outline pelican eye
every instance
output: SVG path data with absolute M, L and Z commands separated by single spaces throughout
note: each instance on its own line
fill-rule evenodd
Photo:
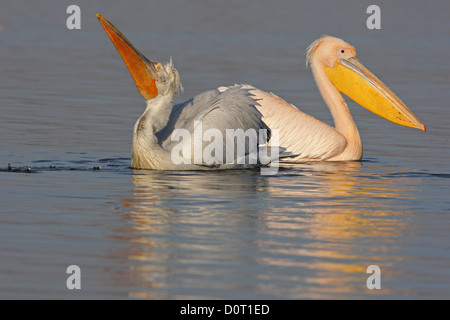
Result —
M 345 53 L 345 50 L 343 49 L 341 49 L 341 53 Z
M 156 71 L 159 72 L 163 69 L 161 67 L 160 64 L 155 64 L 154 66 Z

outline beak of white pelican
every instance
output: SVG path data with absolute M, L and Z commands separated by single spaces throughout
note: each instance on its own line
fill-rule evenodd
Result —
M 156 68 L 155 67 L 156 63 L 147 59 L 140 51 L 136 49 L 124 35 L 109 21 L 101 15 L 97 13 L 97 17 L 114 45 L 121 56 L 132 76 L 136 84 L 137 89 L 146 100 L 152 99 L 157 96 L 158 92 L 155 81 L 159 79 Z
M 426 127 L 387 86 L 365 67 L 354 57 L 347 59 L 340 59 L 335 63 L 334 67 L 324 67 L 329 78 L 339 91 L 343 93 L 362 106 L 374 113 L 390 121 L 404 126 L 416 128 L 426 131 Z

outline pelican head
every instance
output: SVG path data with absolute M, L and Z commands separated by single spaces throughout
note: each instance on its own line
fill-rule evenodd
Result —
M 307 50 L 307 64 L 309 63 L 314 70 L 324 70 L 327 76 L 337 90 L 346 95 L 359 104 L 376 114 L 390 121 L 401 125 L 420 129 L 426 132 L 426 127 L 387 86 L 357 60 L 356 55 L 356 51 L 354 47 L 341 39 L 329 36 L 323 36 L 311 44 Z
M 172 60 L 165 64 L 149 60 L 138 50 L 130 42 L 113 24 L 101 15 L 97 13 L 97 17 L 116 48 L 131 74 L 135 82 L 137 88 L 146 101 L 159 96 L 172 96 L 180 90 L 182 90 L 178 71 L 173 66 Z

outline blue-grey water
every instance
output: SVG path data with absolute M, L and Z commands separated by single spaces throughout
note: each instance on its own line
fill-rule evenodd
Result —
M 381 30 L 368 30 L 366 26 L 368 1 L 117 1 L 1 1 L 0 6 L 0 299 L 112 299 L 135 298 L 158 299 L 313 299 L 320 298 L 343 299 L 413 299 L 450 298 L 450 238 L 449 65 L 450 4 L 443 1 L 376 1 L 381 9 Z M 262 176 L 259 171 L 191 172 L 155 172 L 130 169 L 130 150 L 133 125 L 145 107 L 123 62 L 94 15 L 99 12 L 113 22 L 149 59 L 165 62 L 172 56 L 186 91 L 176 101 L 181 102 L 207 89 L 244 82 L 277 94 L 308 113 L 330 124 L 332 119 L 303 60 L 308 45 L 324 33 L 340 37 L 356 47 L 359 59 L 388 85 L 427 126 L 427 132 L 395 125 L 347 100 L 364 142 L 363 162 L 285 164 L 275 176 Z M 81 30 L 66 29 L 67 8 L 72 3 L 81 7 Z M 68 290 L 66 269 L 70 264 L 81 267 L 81 290 Z M 381 290 L 369 290 L 366 285 L 368 265 L 378 265 L 381 270 Z

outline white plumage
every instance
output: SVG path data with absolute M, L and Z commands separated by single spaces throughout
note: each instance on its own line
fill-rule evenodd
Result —
M 341 95 L 340 90 L 365 107 L 391 121 L 402 125 L 419 128 L 425 131 L 425 127 L 399 99 L 375 76 L 356 60 L 356 52 L 353 46 L 337 38 L 325 36 L 313 42 L 307 49 L 307 62 L 311 68 L 319 90 L 333 117 L 335 124 L 334 128 L 304 113 L 274 94 L 262 91 L 249 85 L 235 85 L 204 92 L 185 102 L 174 106 L 173 101 L 174 95 L 182 89 L 178 73 L 172 63 L 163 64 L 149 60 L 138 51 L 114 25 L 99 14 L 97 16 L 134 78 L 137 88 L 146 100 L 146 110 L 136 123 L 133 136 L 132 155 L 132 167 L 142 169 L 175 170 L 198 170 L 250 168 L 267 164 L 267 160 L 261 161 L 263 155 L 252 164 L 255 154 L 261 155 L 260 151 L 273 151 L 266 144 L 272 133 L 278 133 L 273 137 L 275 148 L 282 147 L 284 157 L 292 161 L 335 161 L 360 160 L 362 156 L 362 143 L 356 126 L 345 101 Z M 230 129 L 256 137 L 256 145 L 245 139 L 245 150 L 239 155 L 238 147 L 228 148 L 227 134 Z M 226 150 L 214 149 L 214 161 L 203 161 L 203 153 L 210 150 L 213 135 Z M 188 134 L 191 139 L 181 141 L 173 138 L 182 132 Z M 183 151 L 182 161 L 174 161 L 174 153 L 178 154 L 179 150 Z M 269 160 L 278 160 L 278 151 L 275 156 Z M 205 134 L 212 139 L 203 141 Z M 196 139 L 200 134 L 200 144 Z
M 222 158 L 212 165 L 204 162 L 196 165 L 194 155 L 202 154 L 206 147 L 211 142 L 205 141 L 199 145 L 194 145 L 194 124 L 200 120 L 202 125 L 201 136 L 209 129 L 219 130 L 224 140 L 222 145 L 226 147 L 226 130 L 229 129 L 246 131 L 252 129 L 259 133 L 259 129 L 271 131 L 262 120 L 262 116 L 255 106 L 257 104 L 248 91 L 240 86 L 236 86 L 222 92 L 218 90 L 207 91 L 183 103 L 173 106 L 171 100 L 164 97 L 157 97 L 151 100 L 147 100 L 147 106 L 146 110 L 136 123 L 133 136 L 132 159 L 132 168 L 139 168 L 169 170 L 207 170 L 248 168 L 259 167 L 262 163 L 252 164 L 246 160 L 243 164 L 238 161 L 236 149 L 233 149 L 234 156 L 233 161 L 226 161 L 226 154 L 232 150 L 224 150 Z M 192 138 L 188 147 L 192 150 L 190 159 L 187 164 L 174 164 L 171 157 L 173 148 L 178 145 L 181 141 L 172 141 L 172 135 L 178 129 L 188 130 Z M 245 155 L 248 156 L 251 151 L 247 142 L 245 143 Z M 162 117 L 167 121 L 159 121 Z

